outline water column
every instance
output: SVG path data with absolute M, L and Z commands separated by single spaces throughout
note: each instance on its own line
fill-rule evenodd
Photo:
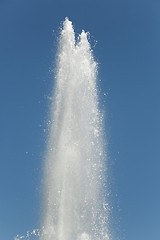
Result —
M 56 72 L 53 99 L 51 106 L 49 133 L 46 153 L 44 167 L 44 187 L 42 223 L 43 233 L 40 240 L 109 240 L 107 226 L 108 217 L 105 200 L 105 167 L 104 163 L 105 159 L 103 131 L 102 126 L 102 116 L 99 109 L 96 81 L 97 71 L 97 65 L 94 60 L 91 48 L 88 39 L 88 33 L 82 32 L 76 41 L 74 30 L 71 22 L 66 18 L 63 24 L 59 39 L 59 44 L 57 56 Z

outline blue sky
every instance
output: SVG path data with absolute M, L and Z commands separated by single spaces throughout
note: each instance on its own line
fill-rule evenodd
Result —
M 158 240 L 160 235 L 160 123 L 160 44 L 160 2 L 156 0 L 91 0 L 74 1 L 54 0 L 0 0 L 0 29 L 1 33 L 0 40 L 0 106 L 1 110 L 0 127 L 0 239 L 12 240 L 16 234 L 24 234 L 27 230 L 39 227 L 42 165 L 46 136 L 44 130 L 48 111 L 49 99 L 53 82 L 53 65 L 60 23 L 67 15 L 74 24 L 77 34 L 83 29 L 91 33 L 91 43 L 93 47 L 98 40 L 94 50 L 95 57 L 99 63 L 99 74 L 101 94 L 101 105 L 105 112 L 106 126 L 106 134 L 108 139 L 110 180 L 112 211 L 111 226 L 113 234 L 113 239 L 138 240 Z M 103 93 L 108 93 L 105 97 Z

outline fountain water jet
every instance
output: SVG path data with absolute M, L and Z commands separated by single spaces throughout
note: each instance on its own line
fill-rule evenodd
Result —
M 59 41 L 59 48 L 57 56 L 56 81 L 54 92 L 53 101 L 51 105 L 50 125 L 47 149 L 45 160 L 44 175 L 44 209 L 42 222 L 43 228 L 43 233 L 39 239 L 44 240 L 108 240 L 109 236 L 107 226 L 107 217 L 105 193 L 104 187 L 105 183 L 104 176 L 105 169 L 104 162 L 105 158 L 103 133 L 102 124 L 102 116 L 99 110 L 96 81 L 97 71 L 97 65 L 94 60 L 88 39 L 88 34 L 83 30 L 76 41 L 74 30 L 71 22 L 66 17 L 61 31 Z

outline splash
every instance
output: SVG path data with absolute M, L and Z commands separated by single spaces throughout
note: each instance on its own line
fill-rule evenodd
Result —
M 41 234 L 42 234 L 40 230 L 38 229 L 34 229 L 31 231 L 27 231 L 25 235 L 18 235 L 14 237 L 14 240 L 38 240 Z
M 102 117 L 99 108 L 96 80 L 97 76 L 97 64 L 94 59 L 88 39 L 88 34 L 84 30 L 76 40 L 72 22 L 66 18 L 61 31 L 59 41 L 59 48 L 57 56 L 57 64 L 55 80 L 56 81 L 51 108 L 49 134 L 47 150 L 45 159 L 44 176 L 44 186 L 43 219 L 42 217 L 43 233 L 40 237 L 40 240 L 108 240 L 109 238 L 107 222 L 108 222 L 106 205 L 105 190 L 105 178 L 104 180 L 105 170 L 104 161 L 105 159 L 102 123 Z

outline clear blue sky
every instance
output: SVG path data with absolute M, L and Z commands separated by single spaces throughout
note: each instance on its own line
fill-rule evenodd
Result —
M 53 82 L 53 62 L 57 44 L 58 30 L 61 22 L 67 15 L 74 24 L 77 33 L 84 29 L 90 32 L 92 46 L 98 41 L 94 49 L 95 56 L 99 63 L 99 73 L 101 93 L 101 103 L 105 111 L 106 121 L 106 132 L 109 144 L 109 160 L 111 195 L 111 200 L 113 208 L 111 222 L 113 234 L 113 240 L 119 239 L 132 240 L 160 240 L 160 234 L 160 92 L 160 1 L 156 0 L 83 0 L 79 1 L 69 0 L 0 0 L 0 106 L 1 110 L 0 121 L 0 239 L 12 240 L 17 233 L 24 234 L 27 230 L 39 227 L 40 217 L 40 207 L 42 163 L 45 143 L 45 122 L 47 117 L 49 98 Z M 107 96 L 102 95 L 107 92 Z

